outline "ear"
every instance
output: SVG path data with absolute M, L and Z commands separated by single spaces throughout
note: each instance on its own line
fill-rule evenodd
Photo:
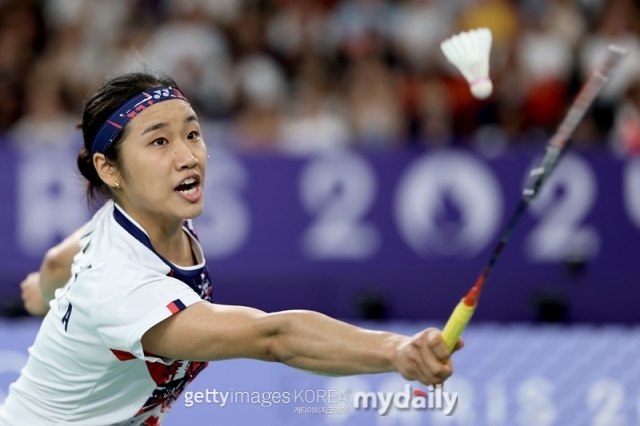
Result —
M 110 164 L 102 153 L 96 153 L 93 157 L 93 163 L 96 170 L 98 174 L 101 179 L 107 186 L 112 187 L 116 186 L 121 180 L 121 176 L 116 167 Z

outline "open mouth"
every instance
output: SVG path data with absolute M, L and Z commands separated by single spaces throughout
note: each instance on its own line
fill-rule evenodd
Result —
M 174 190 L 185 195 L 191 195 L 195 194 L 198 189 L 199 185 L 199 180 L 195 178 L 187 178 L 180 183 Z

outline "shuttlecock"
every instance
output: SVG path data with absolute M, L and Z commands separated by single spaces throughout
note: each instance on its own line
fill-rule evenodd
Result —
M 480 28 L 466 32 L 462 32 L 446 40 L 441 43 L 441 49 L 448 60 L 458 68 L 469 84 L 472 94 L 478 99 L 487 99 L 491 94 L 493 89 L 493 85 L 489 75 L 489 58 L 492 41 L 492 32 L 487 28 Z

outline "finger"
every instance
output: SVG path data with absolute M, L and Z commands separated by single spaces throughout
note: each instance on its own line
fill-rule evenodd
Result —
M 439 330 L 435 329 L 427 329 L 423 337 L 426 343 L 419 352 L 420 358 L 420 369 L 429 373 L 439 379 L 447 379 L 452 373 L 450 363 L 448 367 L 446 362 L 450 354 L 440 334 Z M 444 360 L 441 355 L 448 356 Z M 440 355 L 435 351 L 437 350 L 441 351 Z M 438 350 L 438 344 L 442 345 Z
M 423 372 L 422 371 L 418 378 L 419 381 L 423 384 L 429 386 L 441 384 L 445 383 L 443 382 L 446 380 L 433 374 L 427 371 Z
M 455 345 L 453 349 L 453 352 L 455 352 L 463 348 L 465 343 L 464 342 L 462 338 L 459 338 Z
M 420 351 L 420 356 L 419 367 L 421 371 L 425 371 L 438 378 L 443 380 L 452 375 L 452 364 L 450 359 L 440 359 L 430 346 L 428 346 Z
M 428 345 L 431 350 L 435 355 L 438 358 L 442 361 L 446 361 L 450 358 L 451 354 L 439 331 L 435 329 L 431 329 L 427 334 L 427 339 Z
M 416 365 L 413 380 L 417 380 L 426 385 L 434 385 L 442 382 L 444 380 L 439 377 L 435 375 L 427 368 L 423 365 Z
M 403 377 L 408 380 L 417 380 L 424 384 L 429 385 L 437 384 L 442 382 L 442 379 L 436 376 L 427 368 L 424 360 L 422 359 L 424 355 L 420 352 L 428 350 L 424 347 L 422 350 L 418 350 L 411 354 L 407 359 L 406 368 L 403 373 Z M 440 362 L 436 362 L 436 364 L 441 364 Z M 431 358 L 435 358 L 433 354 Z
M 444 362 L 434 356 L 427 356 L 425 362 L 425 367 L 429 372 L 429 373 L 438 378 L 445 380 L 453 374 L 452 364 L 450 360 Z

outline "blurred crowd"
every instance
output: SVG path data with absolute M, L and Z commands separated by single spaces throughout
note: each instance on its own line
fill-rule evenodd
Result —
M 83 101 L 105 78 L 127 71 L 147 69 L 171 74 L 199 113 L 209 143 L 228 144 L 236 149 L 303 153 L 347 147 L 384 150 L 402 146 L 428 147 L 448 145 L 471 145 L 487 153 L 501 152 L 508 145 L 542 144 L 558 125 L 586 76 L 604 55 L 609 42 L 625 47 L 630 52 L 576 133 L 575 144 L 585 149 L 609 149 L 624 155 L 640 152 L 640 0 L 85 0 L 0 0 L 0 129 L 9 141 L 22 145 L 63 144 L 76 143 L 80 135 L 74 128 L 80 117 Z M 490 73 L 496 89 L 487 101 L 474 100 L 463 77 L 441 54 L 439 43 L 459 31 L 488 26 L 494 38 L 490 59 Z

